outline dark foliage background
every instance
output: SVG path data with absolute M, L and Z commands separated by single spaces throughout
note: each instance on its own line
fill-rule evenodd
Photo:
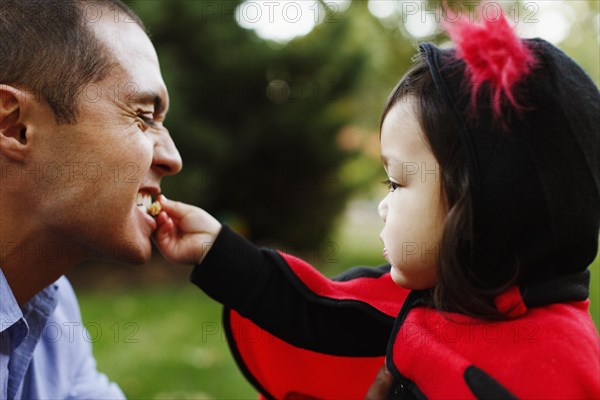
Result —
M 255 241 L 281 244 L 298 248 L 314 248 L 326 239 L 347 201 L 368 173 L 353 179 L 340 179 L 341 168 L 358 154 L 357 150 L 340 145 L 339 132 L 355 121 L 375 122 L 378 111 L 369 116 L 362 115 L 372 110 L 352 98 L 372 97 L 372 92 L 361 97 L 365 77 L 373 68 L 372 49 L 386 43 L 368 43 L 361 34 L 377 28 L 376 20 L 364 11 L 365 4 L 353 4 L 347 12 L 363 16 L 357 20 L 331 14 L 309 34 L 284 46 L 260 39 L 253 31 L 240 28 L 234 17 L 239 1 L 129 1 L 131 5 L 146 23 L 161 60 L 163 73 L 171 96 L 171 108 L 167 123 L 184 161 L 184 170 L 180 175 L 165 180 L 163 190 L 168 196 L 201 206 L 237 228 Z M 399 56 L 394 75 L 399 76 L 408 60 Z M 385 99 L 385 91 L 373 96 L 378 110 Z M 413 48 L 407 43 L 404 47 L 411 54 Z
M 406 28 L 406 16 L 399 12 L 380 20 L 368 11 L 368 1 L 354 1 L 343 11 L 335 4 L 317 1 L 308 2 L 321 21 L 308 35 L 297 38 L 285 45 L 262 39 L 253 31 L 242 28 L 236 21 L 243 17 L 235 11 L 242 1 L 188 0 L 129 0 L 130 4 L 146 24 L 157 49 L 171 97 L 171 109 L 167 123 L 184 160 L 184 170 L 180 175 L 164 180 L 164 193 L 171 197 L 203 207 L 256 242 L 296 248 L 316 248 L 327 240 L 350 196 L 363 194 L 384 177 L 378 166 L 377 132 L 380 113 L 387 94 L 410 64 L 418 39 L 411 36 Z M 594 52 L 581 45 L 582 39 L 593 40 L 593 12 L 582 14 L 561 46 L 581 63 L 597 80 L 597 40 Z M 511 18 L 530 25 L 544 16 L 542 10 L 532 15 L 530 5 L 504 4 Z M 439 31 L 425 39 L 440 43 L 448 40 Z M 410 11 L 410 5 L 392 1 L 398 10 Z M 413 6 L 435 9 L 432 4 L 413 2 Z M 589 7 L 597 9 L 597 2 L 589 1 Z

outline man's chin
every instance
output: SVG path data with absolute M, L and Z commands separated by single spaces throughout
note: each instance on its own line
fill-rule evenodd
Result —
M 94 236 L 82 234 L 80 242 L 86 249 L 86 255 L 82 258 L 92 260 L 113 262 L 137 265 L 145 263 L 150 260 L 152 253 L 152 239 L 151 241 L 152 230 L 149 226 L 139 223 L 138 218 L 130 219 L 123 223 L 104 226 L 94 232 Z
M 149 261 L 151 257 L 152 253 L 152 247 L 149 241 L 144 244 L 138 244 L 132 243 L 128 247 L 124 248 L 122 253 L 117 255 L 117 259 L 116 261 L 128 264 L 136 265 L 140 265 L 145 263 Z
M 149 238 L 140 238 L 137 240 L 124 240 L 113 246 L 111 250 L 106 252 L 103 257 L 106 261 L 110 261 L 127 264 L 136 265 L 144 264 L 150 260 L 152 253 L 152 246 Z

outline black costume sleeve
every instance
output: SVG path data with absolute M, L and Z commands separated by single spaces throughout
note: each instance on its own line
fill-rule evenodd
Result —
M 258 248 L 225 226 L 203 262 L 194 269 L 191 280 L 214 299 L 249 319 L 265 330 L 297 346 L 331 354 L 365 356 L 384 355 L 393 324 L 395 318 L 378 311 L 366 303 L 352 299 L 342 300 L 328 297 L 312 291 L 291 270 L 283 256 L 274 250 Z M 369 269 L 376 278 L 389 271 L 389 265 L 377 270 Z
M 281 398 L 297 392 L 319 398 L 326 398 L 330 392 L 320 390 L 307 392 L 306 381 L 322 379 L 319 369 L 313 366 L 333 362 L 336 370 L 342 371 L 350 366 L 358 371 L 354 376 L 339 376 L 344 380 L 357 380 L 356 375 L 361 375 L 359 387 L 363 392 L 352 392 L 353 397 L 362 397 L 383 362 L 387 345 L 396 315 L 408 291 L 395 286 L 389 276 L 389 265 L 376 268 L 355 268 L 335 279 L 328 279 L 300 259 L 269 249 L 260 249 L 224 226 L 203 262 L 193 269 L 191 280 L 211 297 L 226 306 L 224 322 L 234 354 L 241 368 L 252 383 L 267 397 Z M 340 385 L 349 383 L 336 382 L 338 395 Z M 295 390 L 295 382 L 304 383 Z M 299 357 L 303 361 L 293 362 L 294 357 Z M 327 384 L 322 383 L 314 386 L 324 388 Z

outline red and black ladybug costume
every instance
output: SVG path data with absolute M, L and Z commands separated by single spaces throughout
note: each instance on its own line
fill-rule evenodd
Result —
M 440 49 L 427 42 L 420 47 L 438 93 L 454 111 L 454 123 L 468 162 L 474 214 L 475 262 L 482 280 L 490 283 L 519 263 L 520 273 L 517 283 L 495 299 L 496 307 L 509 318 L 489 323 L 456 313 L 442 313 L 428 305 L 429 290 L 411 291 L 396 286 L 389 277 L 390 266 L 352 269 L 337 278 L 328 279 L 297 258 L 271 250 L 257 248 L 224 227 L 202 264 L 195 267 L 191 280 L 225 307 L 224 321 L 231 347 L 242 371 L 265 398 L 298 398 L 347 399 L 363 397 L 384 361 L 395 378 L 392 398 L 600 398 L 600 341 L 588 310 L 589 265 L 597 254 L 600 219 L 600 93 L 589 77 L 566 54 L 540 39 L 519 41 L 524 53 L 511 60 L 496 37 L 486 41 L 484 32 L 478 43 L 459 44 L 459 49 Z M 488 62 L 508 63 L 512 72 L 490 77 Z
M 526 293 L 514 288 L 498 298 L 499 309 L 513 309 L 512 318 L 506 321 L 487 323 L 460 315 L 443 315 L 419 301 L 426 292 L 406 290 L 395 285 L 389 275 L 390 266 L 352 269 L 334 279 L 328 279 L 300 259 L 271 250 L 256 247 L 224 226 L 207 257 L 193 272 L 192 281 L 212 297 L 225 305 L 224 324 L 231 349 L 242 372 L 264 397 L 272 399 L 296 398 L 351 399 L 364 397 L 379 368 L 386 361 L 395 378 L 395 398 L 597 398 L 600 394 L 599 341 L 588 311 L 589 271 L 580 272 L 528 287 Z

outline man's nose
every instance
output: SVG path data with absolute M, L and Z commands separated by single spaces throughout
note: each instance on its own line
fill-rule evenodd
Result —
M 161 176 L 173 175 L 179 173 L 182 168 L 182 159 L 167 129 L 164 129 L 155 143 L 152 168 Z
M 388 210 L 388 196 L 386 195 L 381 201 L 378 206 L 378 212 L 380 217 L 383 221 L 385 224 Z

